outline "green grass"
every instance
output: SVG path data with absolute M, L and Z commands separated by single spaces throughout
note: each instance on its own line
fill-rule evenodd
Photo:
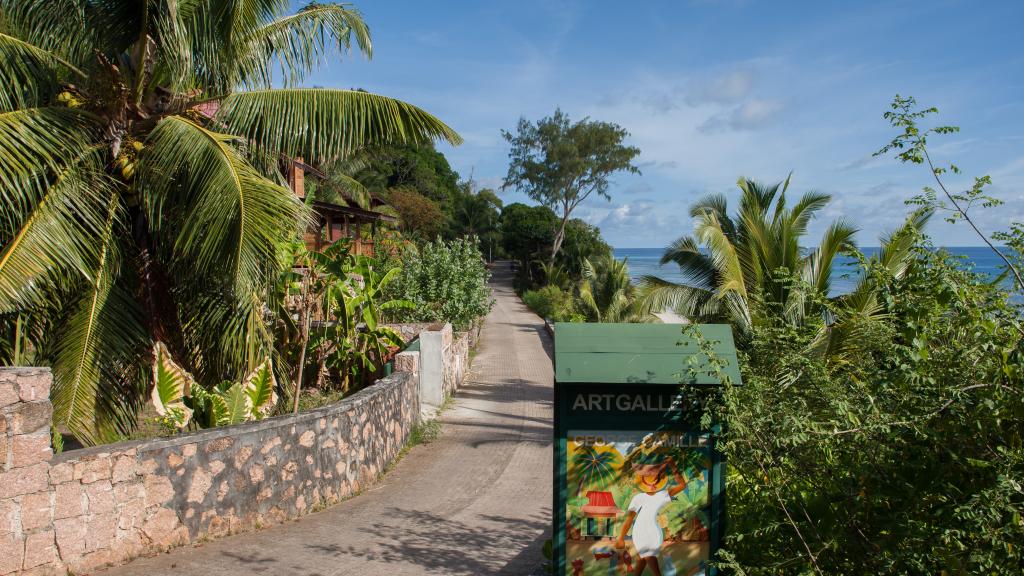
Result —
M 408 441 L 405 447 L 407 449 L 423 444 L 428 444 L 436 440 L 441 435 L 442 429 L 441 423 L 436 419 L 426 421 L 417 424 L 411 429 Z

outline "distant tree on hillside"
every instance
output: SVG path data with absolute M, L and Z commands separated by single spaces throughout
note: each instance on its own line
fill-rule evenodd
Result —
M 514 203 L 504 207 L 501 214 L 500 223 L 503 247 L 508 255 L 522 264 L 532 278 L 532 261 L 539 255 L 543 253 L 553 240 L 558 223 L 557 216 L 546 206 L 530 206 L 520 203 Z
M 566 227 L 574 210 L 585 200 L 595 194 L 610 200 L 608 192 L 610 175 L 622 171 L 639 174 L 639 169 L 631 163 L 640 152 L 638 148 L 622 144 L 629 132 L 616 124 L 586 119 L 573 123 L 566 114 L 558 108 L 553 115 L 533 123 L 521 117 L 515 134 L 502 130 L 503 137 L 511 144 L 509 169 L 502 188 L 514 188 L 525 193 L 531 198 L 556 211 L 560 221 L 552 240 L 548 264 L 553 266 L 564 241 Z
M 460 183 L 458 192 L 452 204 L 452 209 L 448 226 L 448 235 L 452 237 L 475 236 L 480 240 L 484 252 L 490 261 L 499 239 L 498 228 L 501 210 L 503 203 L 491 189 L 472 190 L 472 181 Z

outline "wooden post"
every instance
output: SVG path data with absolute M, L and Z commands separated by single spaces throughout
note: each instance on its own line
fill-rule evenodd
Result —
M 305 198 L 304 183 L 304 170 L 299 164 L 303 162 L 302 158 L 295 158 L 290 164 L 288 175 L 288 181 L 294 193 L 300 198 Z

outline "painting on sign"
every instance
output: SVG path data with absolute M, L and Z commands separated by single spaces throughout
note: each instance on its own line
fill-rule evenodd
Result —
M 566 575 L 571 576 L 658 575 L 671 576 L 703 576 L 710 553 L 710 497 L 711 447 L 708 435 L 679 432 L 601 431 L 576 430 L 568 432 L 567 447 L 568 497 L 566 503 Z

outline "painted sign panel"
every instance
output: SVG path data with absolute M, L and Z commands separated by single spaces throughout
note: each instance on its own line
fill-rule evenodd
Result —
M 705 572 L 711 549 L 712 449 L 709 434 L 669 431 L 591 430 L 567 430 L 564 467 L 567 473 L 567 492 L 565 500 L 565 575 L 570 576 L 605 576 L 641 574 L 661 574 L 667 576 L 694 576 Z
M 724 508 L 724 461 L 715 444 L 720 428 L 716 422 L 702 428 L 703 396 L 692 387 L 721 385 L 724 380 L 740 385 L 736 351 L 729 326 L 705 325 L 697 326 L 707 341 L 702 344 L 693 336 L 693 326 L 642 324 L 555 324 L 554 527 L 552 543 L 554 574 L 569 576 L 662 576 L 716 576 L 717 567 L 709 565 L 721 542 Z M 712 363 L 705 355 L 709 343 L 725 371 L 711 370 Z

